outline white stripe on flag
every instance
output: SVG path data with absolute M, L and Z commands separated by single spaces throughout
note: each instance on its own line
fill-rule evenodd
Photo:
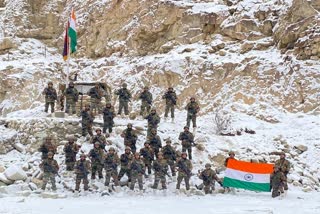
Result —
M 270 183 L 270 174 L 262 174 L 246 172 L 241 171 L 228 168 L 227 168 L 225 173 L 225 177 L 229 177 L 229 178 L 238 180 L 247 182 L 260 183 Z

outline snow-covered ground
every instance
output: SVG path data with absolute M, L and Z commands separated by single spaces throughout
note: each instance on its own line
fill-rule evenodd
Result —
M 269 194 L 263 193 L 241 192 L 234 195 L 226 194 L 222 194 L 199 197 L 196 196 L 188 197 L 184 195 L 180 196 L 165 196 L 161 195 L 147 196 L 107 196 L 101 197 L 96 195 L 92 195 L 59 199 L 41 199 L 37 197 L 16 197 L 0 198 L 1 204 L 0 209 L 0 213 L 5 214 L 44 214 L 65 214 L 76 213 L 80 214 L 93 213 L 123 214 L 128 213 L 133 214 L 158 213 L 156 214 L 183 213 L 188 214 L 201 213 L 212 214 L 216 213 L 227 214 L 246 214 L 250 213 L 255 214 L 292 214 L 293 212 L 299 214 L 315 214 L 320 213 L 320 193 L 303 193 L 297 191 L 295 192 L 290 192 L 287 197 L 281 200 L 277 199 L 271 199 Z

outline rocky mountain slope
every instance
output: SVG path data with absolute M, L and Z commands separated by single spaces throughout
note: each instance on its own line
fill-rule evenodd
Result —
M 18 156 L 19 161 L 30 163 L 25 168 L 30 179 L 36 177 L 38 162 L 30 157 L 39 155 L 35 150 L 45 135 L 54 132 L 57 143 L 62 144 L 66 133 L 79 130 L 77 117 L 65 121 L 49 118 L 42 112 L 44 99 L 40 93 L 50 79 L 56 86 L 65 80 L 66 64 L 61 57 L 64 29 L 69 12 L 73 6 L 77 14 L 78 50 L 71 60 L 71 74 L 77 73 L 80 81 L 105 81 L 114 89 L 118 88 L 123 82 L 127 82 L 135 97 L 144 85 L 149 85 L 155 99 L 155 106 L 159 109 L 163 109 L 163 102 L 161 96 L 168 86 L 174 86 L 179 97 L 177 119 L 176 124 L 164 123 L 159 127 L 163 138 L 170 136 L 178 146 L 177 134 L 185 120 L 183 109 L 190 96 L 196 96 L 201 105 L 199 128 L 196 134 L 196 139 L 203 147 L 197 148 L 195 164 L 198 170 L 205 161 L 210 161 L 219 167 L 229 150 L 235 150 L 239 159 L 272 162 L 278 157 L 268 155 L 273 151 L 285 151 L 294 166 L 290 179 L 291 184 L 308 191 L 319 189 L 320 164 L 316 157 L 320 155 L 318 134 L 319 127 L 320 81 L 319 0 L 242 0 L 108 0 L 72 1 L 58 0 L 0 0 L 0 103 L 1 122 L 7 126 L 0 129 L 3 136 L 0 140 L 1 157 L 8 167 L 12 161 L 11 156 Z M 214 130 L 214 118 L 217 108 L 232 116 L 232 130 L 243 134 L 237 136 L 218 136 Z M 120 119 L 116 122 L 118 133 L 124 128 L 128 120 Z M 118 151 L 122 151 L 121 137 L 113 136 L 110 140 L 117 144 Z M 139 102 L 132 102 L 131 112 L 138 112 Z M 255 136 L 242 132 L 245 128 L 256 130 Z M 143 131 L 145 123 L 138 120 L 136 124 Z M 140 147 L 146 134 L 142 131 Z M 62 152 L 59 156 L 62 164 Z M 23 154 L 16 155 L 16 150 Z

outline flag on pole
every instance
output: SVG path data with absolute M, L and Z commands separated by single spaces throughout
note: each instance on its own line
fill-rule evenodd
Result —
M 69 25 L 68 34 L 70 38 L 70 45 L 71 53 L 74 53 L 76 51 L 77 45 L 77 40 L 76 23 L 76 17 L 73 9 L 72 8 L 71 16 L 69 20 Z
M 68 31 L 69 27 L 69 23 L 68 21 L 66 28 L 65 35 L 64 44 L 63 55 L 63 59 L 66 61 L 68 59 L 69 49 L 69 40 Z
M 270 175 L 273 171 L 273 164 L 255 163 L 240 161 L 233 159 L 229 159 L 223 182 L 223 187 L 229 187 L 240 188 L 255 191 L 259 191 L 270 192 Z

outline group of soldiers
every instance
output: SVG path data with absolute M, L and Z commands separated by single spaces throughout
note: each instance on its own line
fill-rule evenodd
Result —
M 82 153 L 79 160 L 76 160 L 76 156 L 80 149 L 74 137 L 69 137 L 68 142 L 64 147 L 66 167 L 68 171 L 75 171 L 76 177 L 76 185 L 75 190 L 79 191 L 81 182 L 83 182 L 84 190 L 89 190 L 89 185 L 88 175 L 90 174 L 93 181 L 97 175 L 99 179 L 103 179 L 103 168 L 105 171 L 105 186 L 109 186 L 112 177 L 115 186 L 118 186 L 121 178 L 127 174 L 129 186 L 132 191 L 138 181 L 139 190 L 143 190 L 143 177 L 148 177 L 154 170 L 154 183 L 152 187 L 157 189 L 160 181 L 163 189 L 166 189 L 166 177 L 170 168 L 171 176 L 176 176 L 176 170 L 178 174 L 176 188 L 179 189 L 182 182 L 184 179 L 186 190 L 190 189 L 189 181 L 192 174 L 192 148 L 195 144 L 194 139 L 194 134 L 188 130 L 192 120 L 193 128 L 197 127 L 196 122 L 197 114 L 200 110 L 199 106 L 194 97 L 191 97 L 189 102 L 185 108 L 187 111 L 187 123 L 179 137 L 182 147 L 182 152 L 180 155 L 171 144 L 171 140 L 167 139 L 163 148 L 160 137 L 156 134 L 160 121 L 160 117 L 155 108 L 152 108 L 153 98 L 148 87 L 145 87 L 138 97 L 141 101 L 140 115 L 148 121 L 147 139 L 143 146 L 138 153 L 136 146 L 138 137 L 131 123 L 127 124 L 127 128 L 122 132 L 121 136 L 124 140 L 125 151 L 119 157 L 114 148 L 111 146 L 107 152 L 105 148 L 107 144 L 106 137 L 101 133 L 112 133 L 114 124 L 115 112 L 114 108 L 109 101 L 102 110 L 100 106 L 102 95 L 99 88 L 99 84 L 97 84 L 87 92 L 90 97 L 91 104 L 86 104 L 81 113 L 82 136 L 90 135 L 93 147 L 87 155 Z M 39 150 L 42 154 L 43 161 L 40 166 L 44 172 L 42 189 L 45 189 L 47 182 L 50 180 L 52 184 L 52 189 L 56 190 L 55 181 L 55 175 L 58 173 L 59 167 L 53 157 L 56 152 L 56 148 L 52 143 L 50 138 L 47 138 Z M 284 154 L 280 154 L 281 159 L 276 162 L 274 172 L 271 177 L 272 197 L 277 197 L 288 188 L 286 181 L 286 177 L 289 171 L 290 165 L 288 161 L 284 158 Z M 211 165 L 208 163 L 203 171 L 198 173 L 199 178 L 203 180 L 203 184 L 196 187 L 204 190 L 206 194 L 211 193 L 214 189 L 215 180 L 222 186 L 222 182 L 217 176 L 215 171 L 211 169 Z M 115 92 L 119 99 L 119 109 L 117 113 L 120 116 L 123 110 L 125 115 L 129 115 L 129 103 L 132 97 L 131 93 L 127 88 L 127 84 L 123 83 L 121 88 Z M 68 114 L 71 107 L 72 115 L 76 113 L 75 107 L 79 94 L 72 81 L 63 93 L 66 98 L 66 108 L 65 110 Z M 162 97 L 166 102 L 164 118 L 168 118 L 170 111 L 172 120 L 174 120 L 174 113 L 177 102 L 177 95 L 171 86 Z M 57 98 L 57 94 L 50 81 L 47 88 L 42 92 L 45 96 L 45 111 L 48 112 L 48 107 L 51 106 L 51 112 L 54 112 L 54 103 Z M 92 132 L 94 118 L 93 111 L 103 114 L 103 130 L 96 128 L 96 136 Z M 225 163 L 226 166 L 229 158 L 234 158 L 235 154 L 231 151 Z M 90 161 L 86 159 L 89 157 Z

